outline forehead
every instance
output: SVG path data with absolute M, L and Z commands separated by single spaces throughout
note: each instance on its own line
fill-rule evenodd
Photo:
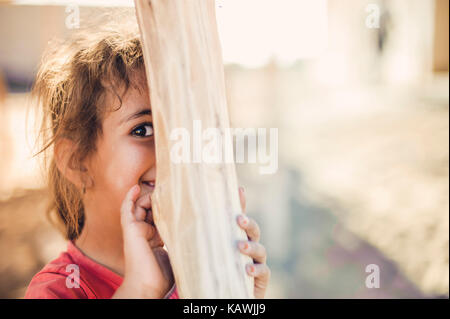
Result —
M 130 80 L 130 84 L 126 92 L 123 84 L 119 90 L 115 91 L 111 87 L 107 88 L 104 101 L 105 111 L 103 118 L 104 121 L 113 122 L 122 121 L 123 119 L 139 110 L 146 109 L 151 109 L 149 92 L 145 76 L 139 75 L 134 75 Z

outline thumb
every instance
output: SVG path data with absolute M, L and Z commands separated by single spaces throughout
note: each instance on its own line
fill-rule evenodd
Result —
M 124 200 L 123 200 L 121 208 L 121 223 L 124 230 L 125 230 L 126 226 L 128 225 L 136 219 L 134 214 L 135 204 L 136 201 L 140 192 L 140 188 L 139 185 L 134 185 L 127 193 Z

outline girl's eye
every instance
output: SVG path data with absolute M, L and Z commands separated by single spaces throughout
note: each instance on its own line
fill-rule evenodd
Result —
M 153 126 L 151 123 L 147 123 L 143 125 L 141 125 L 139 126 L 134 129 L 133 130 L 131 133 L 133 136 L 142 137 L 148 137 L 153 136 Z

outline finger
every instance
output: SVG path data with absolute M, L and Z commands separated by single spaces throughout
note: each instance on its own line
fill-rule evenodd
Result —
M 246 231 L 248 238 L 252 241 L 258 242 L 260 238 L 260 229 L 258 225 L 255 220 L 244 215 L 239 215 L 238 218 L 238 223 L 240 227 Z
M 150 240 L 149 243 L 152 248 L 158 247 L 162 247 L 164 246 L 164 242 L 162 240 L 156 227 L 152 226 L 154 230 L 154 234 Z
M 247 264 L 246 267 L 246 271 L 248 275 L 254 277 L 254 297 L 259 299 L 260 298 L 264 298 L 265 293 L 267 289 L 271 274 L 270 268 L 265 264 Z
M 246 270 L 247 274 L 253 277 L 256 279 L 262 280 L 268 282 L 271 275 L 271 272 L 267 264 L 247 264 L 246 266 Z
M 160 247 L 156 247 L 158 248 L 152 248 L 153 251 L 159 265 L 164 275 L 169 281 L 170 285 L 168 286 L 172 286 L 174 283 L 174 276 L 169 257 L 167 252 L 164 248 Z
M 239 248 L 241 252 L 242 253 L 249 256 L 250 257 L 257 263 L 265 263 L 266 261 L 266 257 L 267 255 L 265 247 L 259 243 L 255 242 L 241 241 L 239 243 Z
M 140 192 L 140 188 L 139 185 L 134 185 L 127 193 L 121 207 L 121 219 L 122 225 L 129 222 L 133 221 L 135 217 L 134 216 L 133 211 L 135 202 Z
M 144 222 L 140 222 L 138 227 L 140 227 L 145 230 L 145 237 L 148 242 L 152 240 L 152 238 L 154 238 L 156 232 L 156 228 L 155 227 Z
M 246 208 L 246 203 L 244 189 L 241 185 L 241 187 L 239 187 L 239 192 L 240 202 L 243 214 L 244 212 L 245 214 Z
M 146 209 L 142 208 L 144 207 L 138 206 L 136 204 L 135 212 L 135 216 L 137 221 L 145 221 L 147 213 Z
M 141 194 L 143 195 L 139 197 L 136 202 L 136 207 L 141 207 L 147 210 L 151 208 L 151 193 L 146 193 L 148 194 Z
M 147 212 L 145 220 L 148 223 L 154 225 L 153 214 L 153 213 L 152 209 L 150 209 L 145 212 Z

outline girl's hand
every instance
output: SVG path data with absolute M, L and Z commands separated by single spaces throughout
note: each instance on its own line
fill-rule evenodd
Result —
M 254 264 L 246 264 L 246 270 L 249 275 L 254 277 L 254 294 L 255 298 L 263 299 L 267 288 L 271 273 L 269 268 L 266 264 L 266 250 L 264 246 L 259 243 L 260 235 L 260 229 L 257 223 L 252 219 L 242 214 L 237 219 L 239 226 L 246 231 L 249 241 L 239 241 L 239 248 L 242 253 L 249 256 L 254 260 Z M 245 213 L 246 204 L 244 192 L 244 189 L 240 186 L 239 191 L 240 200 L 243 213 Z
M 139 186 L 135 185 L 127 194 L 121 209 L 121 218 L 124 241 L 125 263 L 125 275 L 124 282 L 115 293 L 114 298 L 162 298 L 174 283 L 173 275 L 167 253 L 162 247 L 163 243 L 156 229 L 145 208 L 151 207 L 151 203 L 147 203 L 148 199 L 136 201 L 140 191 Z M 259 243 L 260 234 L 259 225 L 252 219 L 240 214 L 238 218 L 238 225 L 246 231 L 249 241 L 243 241 L 238 244 L 241 252 L 253 258 L 254 264 L 246 265 L 247 274 L 254 277 L 254 298 L 264 298 L 270 276 L 270 270 L 266 264 L 266 254 L 265 247 Z M 244 213 L 246 204 L 242 187 L 239 191 L 241 206 Z
M 125 271 L 124 280 L 122 284 L 117 290 L 112 298 L 163 298 L 169 290 L 173 284 L 173 275 L 171 271 L 170 263 L 166 251 L 162 248 L 163 244 L 152 221 L 147 215 L 151 205 L 149 194 L 137 204 L 137 199 L 140 193 L 140 189 L 139 185 L 135 185 L 128 192 L 122 204 L 121 211 L 121 221 L 123 236 L 125 264 Z

